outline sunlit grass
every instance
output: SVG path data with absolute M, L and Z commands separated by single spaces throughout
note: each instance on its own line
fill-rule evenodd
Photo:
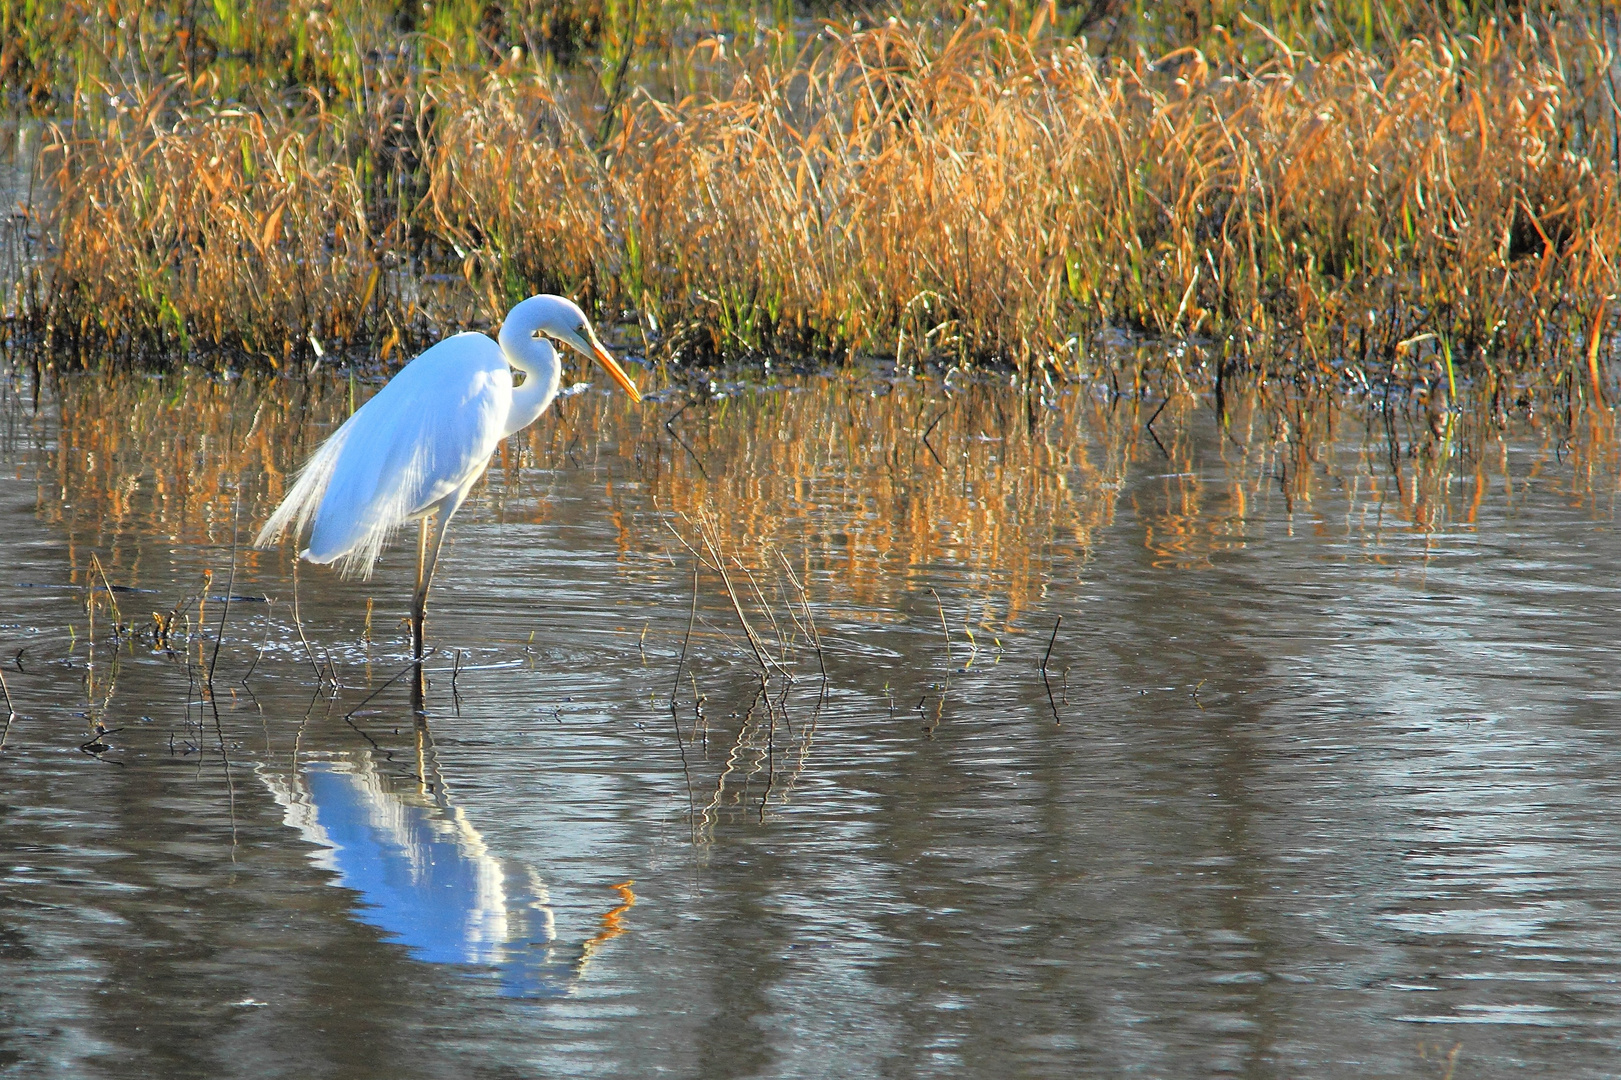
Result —
M 1157 373 L 1173 389 L 1189 378 L 1274 369 L 1354 387 L 1428 377 L 1434 363 L 1499 381 L 1528 366 L 1569 373 L 1572 394 L 1593 394 L 1621 242 L 1608 24 L 1602 20 L 1474 21 L 1397 41 L 1388 4 L 1378 39 L 1313 56 L 1304 47 L 1357 41 L 1354 19 L 1317 34 L 1253 26 L 1221 57 L 1189 47 L 1150 63 L 1054 34 L 1041 18 L 830 26 L 808 43 L 767 23 L 743 54 L 716 32 L 640 89 L 613 88 L 614 70 L 583 81 L 520 50 L 478 62 L 420 63 L 444 41 L 365 60 L 363 86 L 325 95 L 218 100 L 218 74 L 149 76 L 77 87 L 44 152 L 53 251 L 22 296 L 10 343 L 59 364 L 107 362 L 304 365 L 331 349 L 392 363 L 451 328 L 494 321 L 515 299 L 541 289 L 571 293 L 624 326 L 623 345 L 655 362 L 891 356 L 899 365 L 999 363 L 1065 377 L 1092 370 L 1091 337 L 1102 326 L 1192 339 L 1198 347 Z

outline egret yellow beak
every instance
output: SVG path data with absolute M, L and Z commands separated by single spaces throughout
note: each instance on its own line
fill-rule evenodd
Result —
M 620 387 L 635 400 L 640 401 L 641 395 L 635 383 L 600 342 L 592 336 L 590 343 L 593 357 L 607 372 Z

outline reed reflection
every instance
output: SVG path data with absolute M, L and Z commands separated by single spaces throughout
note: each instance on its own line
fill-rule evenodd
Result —
M 316 848 L 310 860 L 334 875 L 332 884 L 358 893 L 354 914 L 425 963 L 475 966 L 495 970 L 505 997 L 544 998 L 571 995 L 599 946 L 625 932 L 624 914 L 637 902 L 630 881 L 615 886 L 620 902 L 604 915 L 596 933 L 579 941 L 560 941 L 548 886 L 533 866 L 496 855 L 462 809 L 451 801 L 441 781 L 392 775 L 370 750 L 307 755 L 290 771 L 262 765 L 257 773 L 283 811 L 283 821 Z
M 1245 546 L 1281 501 L 1287 528 L 1328 491 L 1352 491 L 1352 508 L 1342 532 L 1366 538 L 1392 528 L 1423 532 L 1473 524 L 1485 498 L 1515 505 L 1529 484 L 1552 485 L 1601 517 L 1612 506 L 1621 460 L 1607 409 L 1553 409 L 1544 397 L 1485 386 L 1465 395 L 1439 421 L 1417 396 L 1355 406 L 1325 393 L 1265 385 L 1226 391 L 1218 424 L 1205 397 L 1183 389 L 1165 404 L 1090 382 L 1043 395 L 989 383 L 959 385 L 851 373 L 758 386 L 714 383 L 664 389 L 662 398 L 635 408 L 595 390 L 567 398 L 531 428 L 503 444 L 466 513 L 505 522 L 545 523 L 557 515 L 556 480 L 566 470 L 585 470 L 601 480 L 622 555 L 669 548 L 671 522 L 706 519 L 750 561 L 749 549 L 784 552 L 809 573 L 807 585 L 830 618 L 867 622 L 896 610 L 940 563 L 963 569 L 979 627 L 996 634 L 1017 630 L 1044 588 L 1086 561 L 1101 531 L 1115 525 L 1120 490 L 1134 490 L 1131 508 L 1160 567 L 1198 569 L 1216 553 Z M 243 535 L 283 497 L 297 462 L 375 389 L 363 381 L 327 376 L 303 383 L 175 378 L 57 379 L 60 437 L 34 460 L 42 517 L 67 529 L 76 581 L 89 584 L 93 549 L 114 585 L 139 585 L 138 535 L 230 547 L 234 521 Z M 239 564 L 248 574 L 283 569 L 291 554 L 240 549 Z M 1146 472 L 1160 483 L 1127 484 Z

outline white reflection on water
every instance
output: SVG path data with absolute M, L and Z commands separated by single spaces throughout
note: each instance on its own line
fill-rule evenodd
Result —
M 563 997 L 573 991 L 597 945 L 622 932 L 619 916 L 635 902 L 628 882 L 618 887 L 623 903 L 603 917 L 600 932 L 576 944 L 559 943 L 548 888 L 534 868 L 514 860 L 497 858 L 461 808 L 450 802 L 442 783 L 401 782 L 380 771 L 370 753 L 345 753 L 306 758 L 292 774 L 261 766 L 257 773 L 283 810 L 283 821 L 316 848 L 310 860 L 335 875 L 334 884 L 360 894 L 355 917 L 378 928 L 426 963 L 472 965 L 497 970 L 506 997 Z

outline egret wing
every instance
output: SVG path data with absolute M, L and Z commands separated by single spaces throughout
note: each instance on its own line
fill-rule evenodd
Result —
M 482 471 L 501 436 L 511 400 L 511 374 L 497 344 L 483 334 L 468 333 L 446 339 L 415 358 L 335 432 L 306 464 L 293 488 L 259 536 L 259 543 L 271 542 L 291 524 L 297 531 L 313 517 L 314 524 L 305 557 L 317 563 L 339 562 L 342 572 L 368 576 L 382 547 L 402 525 L 442 504 L 451 513 Z

